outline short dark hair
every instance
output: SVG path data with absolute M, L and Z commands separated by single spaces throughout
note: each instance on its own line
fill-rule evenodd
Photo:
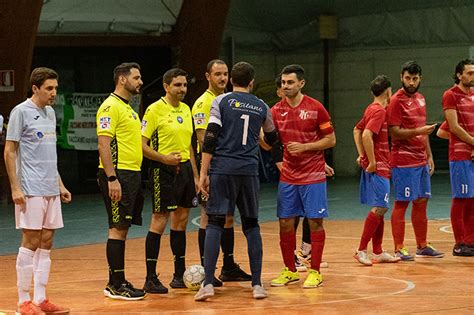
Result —
M 422 71 L 421 67 L 416 61 L 412 60 L 410 61 L 408 61 L 402 65 L 401 74 L 402 74 L 406 71 L 410 74 L 414 75 L 417 74 L 421 76 L 422 75 Z
M 254 68 L 250 63 L 244 62 L 238 62 L 232 67 L 231 74 L 232 84 L 235 86 L 243 87 L 247 87 L 251 84 L 250 83 L 254 78 L 255 72 Z
M 117 84 L 120 76 L 126 76 L 130 75 L 131 71 L 131 69 L 135 68 L 139 70 L 141 70 L 141 69 L 138 63 L 134 62 L 126 62 L 119 65 L 114 68 L 113 75 L 114 83 Z
M 371 83 L 371 91 L 374 96 L 380 96 L 386 90 L 390 87 L 391 87 L 391 82 L 389 78 L 385 75 L 379 75 L 375 77 L 375 78 Z
M 56 71 L 52 69 L 44 67 L 39 67 L 32 70 L 30 77 L 30 87 L 35 86 L 39 88 L 41 87 L 46 80 L 51 79 L 56 79 L 56 81 L 59 77 Z
M 214 60 L 209 61 L 206 68 L 206 72 L 210 74 L 211 72 L 212 66 L 215 64 L 221 64 L 226 65 L 226 64 L 223 60 L 217 59 L 212 59 Z
M 453 78 L 456 84 L 458 84 L 460 81 L 458 77 L 457 76 L 458 74 L 462 74 L 466 65 L 474 65 L 474 59 L 467 58 L 462 60 L 456 65 L 455 72 L 453 76 Z
M 277 88 L 281 88 L 282 84 L 281 79 L 281 75 L 278 75 L 275 79 L 275 83 L 277 87 Z
M 183 76 L 187 77 L 187 72 L 179 68 L 172 68 L 164 73 L 163 78 L 163 83 L 165 83 L 168 85 L 170 85 L 173 79 L 179 76 Z
M 297 77 L 297 79 L 301 81 L 302 80 L 304 79 L 304 74 L 305 70 L 304 69 L 301 65 L 296 64 L 292 64 L 284 67 L 281 72 L 281 76 L 283 74 L 288 74 L 295 73 Z

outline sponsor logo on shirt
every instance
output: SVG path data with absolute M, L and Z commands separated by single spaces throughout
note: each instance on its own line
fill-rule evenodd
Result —
M 285 113 L 281 113 L 281 116 L 284 117 L 289 113 L 287 112 L 283 112 Z
M 34 120 L 38 120 L 40 116 L 39 115 L 33 118 Z
M 104 130 L 108 130 L 110 129 L 111 121 L 111 117 L 100 117 L 99 121 L 99 125 L 100 129 Z
M 263 110 L 263 108 L 259 106 L 254 105 L 247 103 L 239 102 L 238 100 L 234 99 L 229 99 L 228 102 L 231 107 L 246 109 L 255 111 L 262 112 Z

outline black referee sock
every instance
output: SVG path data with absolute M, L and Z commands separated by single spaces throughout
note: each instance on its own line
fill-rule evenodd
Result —
M 107 259 L 109 267 L 109 280 L 117 290 L 125 280 L 124 265 L 125 245 L 125 240 L 107 239 L 106 251 Z
M 236 266 L 235 265 L 233 254 L 234 246 L 234 229 L 235 228 L 232 227 L 228 228 L 224 228 L 224 231 L 222 235 L 221 242 L 221 246 L 223 254 L 223 269 L 230 270 L 228 269 L 232 269 Z
M 206 233 L 206 229 L 199 228 L 198 235 L 198 240 L 200 257 L 201 265 L 204 266 L 204 250 Z
M 186 232 L 182 231 L 170 230 L 170 243 L 172 251 L 174 258 L 175 276 L 183 276 L 185 269 L 185 261 L 186 239 Z
M 156 270 L 157 262 L 159 254 L 161 237 L 161 234 L 159 234 L 149 231 L 146 238 L 145 246 L 146 258 L 146 262 L 147 278 L 149 278 L 156 274 Z
M 302 238 L 303 242 L 308 243 L 306 244 L 311 244 L 311 237 L 309 225 L 308 219 L 305 217 L 303 221 L 303 233 Z

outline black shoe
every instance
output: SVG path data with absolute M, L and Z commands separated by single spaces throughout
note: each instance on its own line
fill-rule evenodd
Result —
M 229 269 L 225 268 L 227 269 L 222 268 L 221 273 L 219 277 L 220 280 L 224 282 L 239 281 L 251 281 L 252 279 L 251 275 L 248 274 L 242 270 L 238 264 L 234 264 L 233 268 Z
M 158 275 L 154 275 L 150 278 L 147 278 L 143 287 L 143 290 L 148 293 L 157 294 L 164 294 L 168 293 L 168 288 L 165 287 L 159 280 L 157 276 Z
M 453 256 L 470 257 L 474 257 L 474 244 L 456 244 L 453 249 Z
M 171 288 L 176 288 L 174 289 L 181 288 L 186 288 L 186 287 L 183 280 L 183 276 L 177 276 L 175 273 L 173 276 L 173 279 L 169 284 Z
M 453 249 L 452 254 L 454 256 L 461 256 L 462 250 L 463 252 L 464 244 L 462 243 L 458 244 L 455 244 Z
M 214 276 L 213 282 L 213 286 L 216 287 L 222 287 L 223 285 L 223 284 L 220 280 L 215 277 Z
M 118 288 L 118 289 L 113 286 L 114 285 L 108 284 L 104 290 L 104 295 L 108 296 L 108 297 L 113 299 L 128 300 L 140 300 L 144 298 L 146 294 L 143 290 L 138 289 L 134 288 L 132 284 L 130 282 L 126 281 Z

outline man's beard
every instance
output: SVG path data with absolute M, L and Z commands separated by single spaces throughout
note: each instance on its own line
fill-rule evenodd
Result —
M 406 86 L 402 81 L 402 86 L 406 93 L 407 92 L 409 94 L 415 94 L 418 90 L 421 84 L 421 82 L 419 83 L 417 87 L 412 87 Z

